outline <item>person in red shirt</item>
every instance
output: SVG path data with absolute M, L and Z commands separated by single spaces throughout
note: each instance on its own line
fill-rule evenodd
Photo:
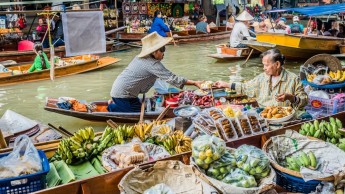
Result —
M 19 14 L 19 17 L 17 21 L 17 25 L 19 28 L 21 30 L 25 28 L 27 24 L 26 25 L 26 20 L 23 14 Z

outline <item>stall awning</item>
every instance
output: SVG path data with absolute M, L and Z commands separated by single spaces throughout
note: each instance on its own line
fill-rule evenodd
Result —
M 12 2 L 4 2 L 0 3 L 0 6 L 8 6 L 19 5 L 34 4 L 38 4 L 53 3 L 57 1 L 55 0 L 37 0 L 35 1 L 28 1 Z M 63 0 L 63 2 L 81 2 L 84 0 Z
M 305 15 L 310 16 L 314 16 L 327 15 L 340 13 L 345 11 L 345 3 L 340 3 L 342 4 L 336 4 L 320 6 L 305 7 L 299 8 L 292 8 L 278 9 L 266 11 L 265 13 L 282 12 L 296 12 Z

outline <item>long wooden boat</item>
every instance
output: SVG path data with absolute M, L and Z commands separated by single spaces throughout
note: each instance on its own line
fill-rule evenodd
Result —
M 95 101 L 88 103 L 95 107 L 97 108 L 92 111 L 88 112 L 80 112 L 72 110 L 67 110 L 59 108 L 56 104 L 59 100 L 55 98 L 47 98 L 46 103 L 44 109 L 48 111 L 57 113 L 82 119 L 90 121 L 106 121 L 110 119 L 111 119 L 116 122 L 123 123 L 135 123 L 139 121 L 140 117 L 140 112 L 129 113 L 119 112 L 108 112 L 107 110 L 108 102 L 106 101 Z M 144 117 L 144 119 L 152 120 L 157 118 L 161 112 L 156 111 L 158 112 L 145 112 Z M 165 118 L 171 118 L 175 116 L 173 113 L 173 109 L 170 109 L 166 115 L 165 114 Z
M 223 46 L 225 47 L 217 47 L 217 53 L 208 55 L 208 57 L 214 58 L 221 61 L 225 61 L 238 60 L 248 57 L 250 54 L 252 49 L 250 48 L 234 48 Z M 252 54 L 250 55 L 256 55 L 260 53 L 257 50 L 253 50 Z
M 117 186 L 120 182 L 124 175 L 134 168 L 130 167 L 119 170 L 107 173 L 97 176 L 82 180 L 75 181 L 67 184 L 58 186 L 53 188 L 42 190 L 34 193 L 41 194 L 63 194 L 67 193 L 72 194 L 83 194 L 100 193 L 107 194 L 120 193 L 120 192 Z M 244 144 L 252 145 L 261 148 L 267 140 L 271 137 L 278 135 L 284 134 L 286 130 L 293 130 L 298 131 L 303 123 L 299 123 L 288 127 L 276 130 L 254 135 L 253 136 L 240 138 L 226 143 L 228 147 L 236 148 Z M 191 155 L 191 152 L 187 152 L 185 153 L 162 159 L 163 160 L 179 160 L 189 165 L 189 159 Z M 345 120 L 345 111 L 331 116 L 340 119 L 344 124 Z M 57 148 L 50 148 L 44 150 L 47 155 L 51 156 Z M 0 150 L 0 153 L 11 151 L 11 148 L 3 151 Z M 155 162 L 150 162 L 139 165 L 141 166 L 151 164 Z M 320 120 L 324 120 L 328 121 L 329 117 L 317 119 Z
M 317 54 L 327 53 L 331 54 L 335 53 L 339 53 L 338 45 L 343 44 L 343 39 L 340 38 L 323 36 L 307 35 L 284 34 L 278 33 L 258 33 L 256 36 L 256 41 L 244 41 L 243 43 L 250 47 L 259 51 L 264 52 L 270 49 L 275 48 L 280 50 L 285 57 L 290 58 L 309 58 Z
M 15 61 L 19 63 L 24 62 L 30 62 L 35 60 L 36 55 L 34 51 L 18 51 L 14 50 L 16 51 L 1 51 L 0 54 L 0 62 L 3 61 L 11 60 Z M 125 44 L 119 45 L 114 45 L 114 41 L 107 41 L 106 48 L 106 52 L 111 52 L 123 50 L 128 49 L 133 47 L 130 46 Z M 54 55 L 59 57 L 61 58 L 65 57 L 65 47 L 63 46 L 59 46 L 61 47 L 56 47 L 54 50 Z M 44 49 L 44 52 L 48 55 L 46 56 L 50 57 L 50 49 Z
M 174 38 L 175 41 L 179 43 L 186 43 L 190 42 L 203 41 L 216 40 L 228 38 L 230 37 L 231 30 L 230 29 L 223 26 L 220 27 L 213 27 L 211 28 L 211 32 L 207 34 L 205 33 L 198 33 L 197 34 L 195 30 L 183 31 L 173 31 L 172 34 Z M 138 41 L 142 41 L 140 40 L 148 34 L 146 33 L 131 33 L 121 32 L 119 33 L 118 34 L 118 39 L 121 41 L 127 42 Z M 171 34 L 167 32 L 167 36 L 171 36 Z
M 111 57 L 103 57 L 99 59 L 91 59 L 93 58 L 86 59 L 82 56 L 76 56 L 78 57 L 65 58 L 64 61 L 79 60 L 83 60 L 85 61 L 74 64 L 63 66 L 59 66 L 55 68 L 55 77 L 57 78 L 70 75 L 81 73 L 98 69 L 108 66 L 121 60 L 120 59 Z M 23 73 L 16 75 L 12 75 L 12 72 L 8 72 L 0 73 L 0 86 L 30 82 L 50 79 L 50 72 L 49 68 L 44 70 L 30 73 Z M 22 64 L 20 65 L 13 65 L 8 68 L 9 70 L 23 72 L 29 69 L 32 64 Z

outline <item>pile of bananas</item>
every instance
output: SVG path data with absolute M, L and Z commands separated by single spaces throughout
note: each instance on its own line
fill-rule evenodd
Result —
M 338 71 L 336 72 L 331 71 L 327 74 L 332 78 L 332 80 L 336 81 L 341 82 L 345 81 L 345 71 L 336 70 Z
M 147 138 L 151 137 L 151 132 L 153 127 L 158 125 L 162 125 L 166 123 L 166 121 L 154 121 L 150 123 L 144 123 L 136 124 L 134 127 L 134 132 L 135 136 L 136 136 L 141 139 L 140 140 L 144 142 Z
M 182 130 L 176 130 L 178 131 L 174 131 L 171 135 L 167 135 L 157 144 L 159 144 L 163 145 L 166 150 L 172 155 L 176 153 L 177 154 L 187 152 L 192 150 L 191 146 L 192 140 L 189 136 L 186 136 L 184 135 Z
M 307 75 L 307 81 L 309 82 L 313 82 L 314 78 L 318 75 L 314 74 L 311 74 Z
M 291 170 L 297 171 L 299 172 L 301 166 L 312 169 L 315 169 L 317 165 L 317 161 L 315 156 L 313 152 L 309 151 L 307 155 L 303 150 L 298 157 L 293 156 L 289 157 L 286 157 L 286 167 Z
M 67 164 L 71 164 L 79 161 L 83 161 L 86 160 L 92 156 L 97 155 L 98 153 L 98 141 L 96 137 L 95 139 L 95 134 L 93 128 L 91 127 L 86 127 L 86 128 L 78 130 L 79 131 L 75 132 L 73 136 L 69 138 L 62 139 L 59 144 L 56 152 L 52 159 L 53 160 L 64 160 Z
M 120 126 L 115 129 L 107 126 L 101 137 L 98 142 L 99 142 L 98 151 L 101 152 L 105 149 L 113 145 L 119 144 L 123 144 L 133 138 L 134 134 L 134 128 L 133 126 L 129 126 L 123 125 L 124 126 Z
M 316 120 L 312 123 L 308 122 L 309 123 L 304 123 L 299 131 L 300 134 L 308 136 L 312 136 L 323 140 L 336 145 L 337 146 L 341 149 L 345 151 L 345 141 L 343 127 L 342 123 L 339 119 L 335 119 L 331 116 L 329 119 L 330 122 L 323 121 L 319 122 L 320 121 Z

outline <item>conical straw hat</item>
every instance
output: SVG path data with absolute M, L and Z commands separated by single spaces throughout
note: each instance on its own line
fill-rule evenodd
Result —
M 238 18 L 237 16 L 236 20 L 241 21 L 250 21 L 254 19 L 248 12 L 244 10 L 239 16 L 238 14 Z
M 153 32 L 141 39 L 142 43 L 142 48 L 141 53 L 137 56 L 140 57 L 144 57 L 152 53 L 162 47 L 169 43 L 172 39 L 172 37 L 167 37 L 167 38 L 160 36 L 157 32 Z
M 19 114 L 13 111 L 9 110 L 7 110 L 4 114 L 0 120 L 0 128 L 2 131 L 2 132 L 10 135 L 11 134 L 19 133 L 23 131 L 25 131 L 32 128 L 38 124 L 38 123 Z

